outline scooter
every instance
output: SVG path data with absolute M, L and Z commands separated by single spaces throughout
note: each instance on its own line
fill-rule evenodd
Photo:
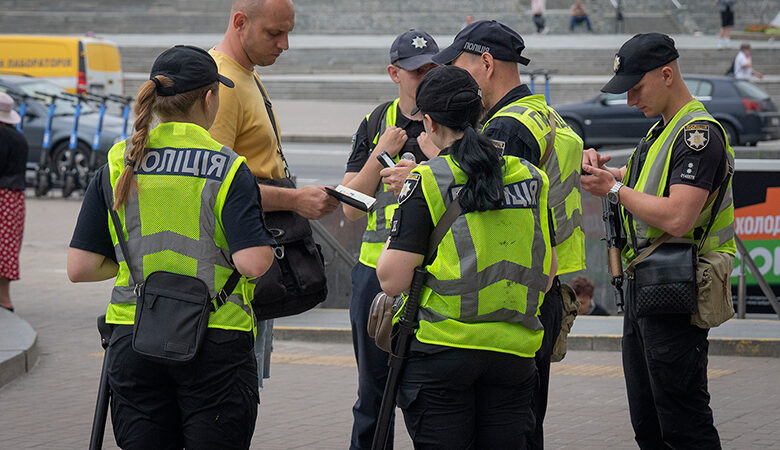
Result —
M 23 133 L 23 126 L 26 114 L 27 105 L 27 101 L 30 97 L 29 95 L 23 94 L 21 96 L 21 101 L 19 105 L 19 114 L 21 119 L 19 123 L 17 124 L 16 128 L 19 132 Z
M 35 196 L 41 197 L 47 194 L 51 188 L 52 184 L 52 168 L 50 151 L 51 147 L 52 123 L 55 112 L 56 104 L 56 100 L 71 101 L 69 99 L 48 93 L 40 92 L 35 92 L 35 94 L 49 99 L 47 116 L 43 136 L 42 145 L 38 167 L 36 171 L 36 175 Z
M 130 105 L 133 100 L 133 97 L 124 97 L 115 95 L 111 94 L 113 95 L 109 95 L 110 100 L 114 101 L 123 105 L 123 123 L 122 130 L 120 136 L 122 140 L 127 139 L 128 135 L 127 129 L 129 122 L 129 117 L 131 109 Z
M 91 179 L 92 179 L 98 168 L 96 162 L 97 158 L 97 154 L 99 150 L 102 133 L 103 120 L 107 109 L 107 103 L 110 99 L 110 96 L 90 94 L 87 92 L 86 97 L 90 100 L 97 102 L 99 106 L 98 118 L 95 132 L 92 143 L 91 151 L 89 159 L 88 170 L 85 175 L 84 179 L 80 180 L 80 185 L 85 189 Z
M 63 198 L 68 198 L 73 192 L 79 188 L 79 176 L 77 164 L 77 157 L 79 153 L 78 148 L 78 128 L 82 105 L 86 100 L 83 95 L 64 93 L 69 96 L 75 98 L 75 106 L 73 118 L 73 124 L 70 135 L 68 149 L 66 156 L 65 168 L 63 172 L 63 177 L 62 194 Z

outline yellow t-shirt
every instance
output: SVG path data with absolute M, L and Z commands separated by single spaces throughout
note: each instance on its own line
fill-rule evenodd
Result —
M 228 56 L 212 48 L 209 52 L 218 65 L 219 73 L 231 79 L 235 83 L 235 88 L 220 87 L 219 93 L 220 105 L 215 121 L 209 131 L 212 137 L 221 144 L 232 149 L 238 154 L 246 157 L 248 166 L 254 175 L 261 178 L 284 178 L 284 165 L 278 151 L 279 145 L 261 93 L 258 88 L 259 78 L 253 70 L 248 70 Z M 278 121 L 273 113 L 279 129 Z

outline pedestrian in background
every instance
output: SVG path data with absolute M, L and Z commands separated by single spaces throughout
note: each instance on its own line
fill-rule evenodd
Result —
M 397 36 L 390 48 L 389 64 L 386 69 L 391 80 L 398 85 L 398 98 L 380 105 L 362 120 L 355 135 L 342 184 L 376 198 L 376 203 L 368 215 L 367 226 L 362 239 L 359 261 L 352 270 L 352 299 L 350 305 L 350 318 L 354 350 L 358 369 L 358 398 L 353 408 L 354 419 L 350 449 L 367 449 L 371 447 L 388 371 L 388 354 L 379 348 L 367 332 L 367 323 L 372 300 L 381 290 L 376 274 L 376 263 L 382 248 L 390 234 L 390 222 L 397 205 L 397 195 L 380 177 L 380 170 L 386 180 L 396 185 L 398 191 L 417 161 L 422 162 L 438 154 L 439 149 L 427 138 L 420 113 L 412 114 L 416 106 L 415 93 L 422 77 L 436 65 L 431 59 L 439 49 L 433 37 L 424 31 L 412 29 Z M 344 204 L 344 213 L 351 221 L 363 217 L 366 213 Z M 376 157 L 385 151 L 397 164 L 391 168 L 383 168 Z M 410 156 L 414 159 L 399 159 L 401 155 Z M 392 447 L 392 433 L 388 447 Z
M 479 87 L 467 71 L 450 65 L 432 69 L 421 81 L 416 94 L 417 107 L 423 115 L 426 131 L 441 150 L 440 155 L 416 167 L 406 181 L 393 220 L 391 236 L 377 263 L 377 274 L 384 292 L 393 296 L 409 289 L 415 267 L 419 266 L 428 250 L 430 235 L 452 201 L 458 201 L 463 209 L 437 247 L 434 260 L 425 267 L 427 274 L 419 299 L 418 326 L 410 346 L 397 397 L 409 433 L 416 448 L 464 448 L 497 449 L 524 448 L 525 434 L 535 427 L 531 403 L 537 380 L 534 358 L 545 333 L 538 319 L 538 307 L 551 285 L 557 267 L 547 206 L 548 176 L 527 161 L 513 156 L 501 156 L 491 142 L 475 130 L 482 108 Z
M 526 48 L 522 37 L 512 29 L 496 21 L 479 21 L 458 34 L 452 44 L 434 57 L 434 61 L 440 64 L 449 64 L 466 69 L 478 83 L 481 90 L 482 102 L 487 111 L 483 117 L 482 134 L 490 140 L 501 154 L 519 157 L 544 170 L 550 181 L 549 204 L 554 217 L 556 249 L 558 260 L 557 276 L 585 269 L 585 238 L 582 229 L 582 215 L 579 168 L 582 159 L 583 141 L 546 102 L 543 95 L 533 95 L 520 78 L 518 64 L 527 65 L 531 61 L 520 53 Z M 551 355 L 561 327 L 563 305 L 560 281 L 556 275 L 552 288 L 548 291 L 540 308 L 540 318 L 545 330 L 543 342 L 535 357 L 539 380 L 533 398 L 533 409 L 537 425 L 527 439 L 529 449 L 543 449 L 543 422 L 547 407 Z
M 286 163 L 282 155 L 281 131 L 272 106 L 266 107 L 267 94 L 258 75 L 254 70 L 255 66 L 271 66 L 282 52 L 289 48 L 288 35 L 294 27 L 294 8 L 291 0 L 233 0 L 228 27 L 221 42 L 209 51 L 223 74 L 235 81 L 235 88 L 223 93 L 216 119 L 209 130 L 213 138 L 247 159 L 247 164 L 255 177 L 262 180 L 280 180 L 286 177 Z M 263 208 L 266 212 L 281 211 L 291 211 L 309 219 L 319 219 L 334 211 L 339 204 L 337 200 L 327 194 L 322 186 L 309 186 L 293 189 L 261 184 Z M 261 390 L 264 377 L 269 378 L 273 333 L 273 320 L 258 321 L 258 333 L 255 345 L 259 376 L 258 380 Z
M 544 15 L 546 4 L 546 0 L 532 0 L 533 21 L 536 27 L 536 33 L 546 34 L 548 31 L 546 27 L 546 21 Z
M 615 76 L 602 88 L 603 92 L 615 94 L 627 93 L 628 105 L 638 107 L 646 117 L 661 117 L 635 149 L 627 165 L 619 169 L 606 166 L 610 158 L 590 149 L 584 152 L 582 170 L 591 175 L 582 177 L 582 187 L 596 197 L 605 197 L 613 204 L 619 204 L 626 242 L 622 250 L 624 268 L 654 243 L 660 244 L 669 265 L 658 259 L 654 266 L 636 267 L 636 276 L 629 277 L 626 291 L 622 346 L 623 366 L 631 419 L 636 441 L 641 449 L 683 448 L 721 449 L 719 435 L 714 425 L 707 383 L 708 328 L 694 325 L 691 312 L 699 301 L 694 287 L 671 294 L 669 289 L 675 273 L 688 274 L 688 283 L 705 283 L 694 275 L 705 261 L 715 261 L 707 266 L 711 284 L 707 289 L 723 304 L 731 305 L 729 277 L 735 254 L 733 200 L 728 174 L 733 166 L 734 151 L 728 144 L 722 127 L 690 93 L 683 79 L 678 62 L 679 55 L 671 38 L 658 32 L 635 35 L 618 50 L 612 65 Z M 688 253 L 674 259 L 673 247 L 659 240 L 671 237 L 687 244 Z M 688 308 L 673 310 L 672 305 L 685 304 Z M 712 201 L 715 191 L 719 192 L 719 200 Z
M 574 27 L 582 23 L 586 25 L 588 31 L 591 32 L 592 31 L 591 24 L 587 11 L 583 5 L 582 1 L 578 1 L 572 5 L 570 9 L 571 20 L 570 25 L 570 31 L 574 31 Z
M 13 312 L 14 308 L 10 294 L 10 281 L 19 280 L 19 257 L 23 237 L 25 214 L 25 175 L 28 150 L 28 146 L 25 138 L 15 127 L 22 119 L 14 109 L 14 100 L 6 93 L 0 91 L 0 307 Z
M 229 89 L 234 83 L 219 73 L 215 62 L 204 49 L 178 45 L 161 53 L 155 61 L 149 79 L 140 87 L 135 106 L 134 136 L 111 147 L 105 164 L 88 185 L 68 252 L 67 273 L 72 282 L 98 281 L 116 278 L 105 319 L 113 328 L 107 359 L 108 381 L 111 391 L 111 419 L 117 445 L 124 449 L 249 449 L 256 421 L 258 400 L 257 375 L 253 349 L 255 326 L 251 305 L 253 286 L 246 278 L 263 276 L 273 260 L 273 236 L 264 228 L 258 188 L 243 158 L 210 137 L 207 130 L 216 116 L 222 84 Z M 212 300 L 227 283 L 235 269 L 242 275 L 224 304 L 208 313 L 208 326 L 199 351 L 189 362 L 174 364 L 151 359 L 134 350 L 139 333 L 135 326 L 137 291 L 149 274 L 160 271 L 195 277 L 207 288 Z M 118 231 L 126 235 L 126 251 L 114 252 L 120 243 Z M 112 205 L 117 222 L 109 221 L 108 203 Z M 181 318 L 171 317 L 171 323 L 181 323 Z M 178 286 L 164 286 L 175 292 Z
M 717 4 L 720 15 L 721 25 L 719 35 L 718 48 L 720 49 L 729 47 L 730 43 L 732 28 L 734 24 L 734 7 L 738 0 L 717 0 Z
M 574 291 L 580 306 L 577 315 L 586 315 L 607 316 L 610 314 L 594 300 L 594 285 L 587 277 L 581 276 L 577 276 L 570 280 L 568 284 Z
M 752 75 L 760 79 L 763 78 L 763 74 L 753 68 L 753 65 L 751 51 L 751 45 L 748 43 L 742 43 L 740 47 L 740 51 L 735 58 L 733 64 L 733 76 L 737 79 L 746 80 L 750 80 Z

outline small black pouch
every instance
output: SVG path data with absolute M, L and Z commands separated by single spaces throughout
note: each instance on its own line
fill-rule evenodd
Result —
M 642 317 L 661 314 L 695 314 L 697 310 L 697 283 L 696 278 L 698 249 L 696 245 L 683 243 L 664 243 L 644 259 L 638 262 L 634 269 L 634 291 L 632 308 L 636 317 Z
M 192 277 L 164 271 L 155 271 L 147 276 L 141 289 L 136 305 L 132 345 L 136 352 L 152 360 L 169 364 L 186 363 L 194 358 L 201 346 L 208 326 L 209 314 L 213 309 L 212 303 L 208 287 L 202 280 Z

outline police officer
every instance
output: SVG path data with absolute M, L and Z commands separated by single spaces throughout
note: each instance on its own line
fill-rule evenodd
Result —
M 359 261 L 352 270 L 352 297 L 350 313 L 354 350 L 358 368 L 358 398 L 353 408 L 354 419 L 350 449 L 367 449 L 371 446 L 387 375 L 388 354 L 377 347 L 373 339 L 369 337 L 366 330 L 371 301 L 381 290 L 376 274 L 376 261 L 388 236 L 390 221 L 397 206 L 397 194 L 391 191 L 390 184 L 395 184 L 400 188 L 416 161 L 424 161 L 438 153 L 438 149 L 426 138 L 420 113 L 412 114 L 415 104 L 415 91 L 422 77 L 435 65 L 431 58 L 439 50 L 434 38 L 424 31 L 412 29 L 397 36 L 390 49 L 390 64 L 386 69 L 392 81 L 398 85 L 399 97 L 392 101 L 381 104 L 361 122 L 353 140 L 353 146 L 342 184 L 376 198 L 376 204 L 368 214 L 367 226 L 362 239 Z M 384 168 L 375 157 L 386 151 L 397 165 L 391 168 Z M 351 221 L 363 217 L 366 213 L 344 204 L 344 213 Z M 400 155 L 412 156 L 414 160 L 400 159 Z M 382 175 L 388 184 L 382 183 Z
M 218 73 L 216 63 L 203 49 L 178 45 L 162 53 L 153 64 L 150 80 L 141 86 L 135 108 L 135 135 L 109 149 L 108 161 L 88 187 L 69 249 L 67 275 L 74 282 L 116 279 L 105 321 L 116 326 L 110 343 L 108 380 L 112 393 L 112 421 L 117 444 L 123 449 L 175 448 L 248 448 L 256 422 L 258 398 L 257 377 L 253 348 L 255 326 L 251 306 L 253 287 L 244 277 L 260 277 L 271 264 L 273 239 L 262 223 L 259 190 L 243 158 L 211 138 L 207 130 L 214 120 L 219 104 L 219 83 L 232 88 L 233 82 Z M 191 362 L 175 367 L 148 360 L 133 350 L 131 343 L 136 303 L 127 263 L 117 264 L 117 235 L 109 222 L 105 198 L 114 199 L 114 207 L 125 232 L 130 255 L 121 255 L 145 274 L 161 270 L 200 278 L 213 296 L 225 284 L 234 267 L 243 275 L 226 304 L 210 314 L 204 346 Z M 112 192 L 104 192 L 101 183 L 104 170 L 109 172 Z M 151 123 L 156 117 L 161 123 L 150 131 Z
M 477 84 L 466 70 L 448 66 L 432 69 L 418 86 L 416 100 L 427 132 L 442 153 L 414 169 L 405 183 L 393 220 L 391 236 L 376 265 L 381 287 L 390 296 L 409 289 L 415 267 L 422 263 L 431 232 L 456 194 L 463 210 L 437 248 L 435 260 L 426 267 L 428 273 L 420 297 L 419 326 L 412 341 L 397 399 L 416 448 L 523 448 L 524 435 L 535 427 L 530 403 L 537 380 L 533 357 L 540 346 L 545 333 L 538 319 L 538 307 L 552 283 L 556 264 L 548 219 L 547 197 L 549 186 L 546 174 L 525 160 L 511 156 L 501 156 L 492 144 L 475 130 L 482 104 Z
M 722 185 L 734 154 L 722 127 L 688 91 L 678 65 L 678 53 L 671 38 L 659 33 L 637 34 L 620 48 L 614 59 L 614 76 L 601 90 L 610 93 L 627 93 L 628 105 L 637 107 L 648 117 L 662 116 L 635 149 L 627 166 L 617 169 L 604 166 L 609 159 L 590 148 L 584 153 L 582 169 L 593 176 L 582 176 L 582 187 L 592 194 L 620 204 L 627 241 L 623 253 L 625 264 L 665 232 L 684 241 L 700 244 L 700 255 L 713 251 L 730 259 L 735 253 L 732 189 L 724 189 L 722 202 L 715 215 L 709 234 L 702 243 L 703 229 L 712 217 L 714 204 L 704 207 L 708 197 Z M 692 325 L 690 314 L 666 314 L 637 317 L 634 303 L 633 280 L 629 279 L 623 337 L 623 364 L 632 423 L 639 446 L 644 449 L 673 448 L 720 449 L 719 436 L 714 426 L 707 388 L 708 330 Z
M 525 47 L 522 37 L 509 27 L 496 21 L 481 20 L 465 28 L 457 35 L 452 44 L 434 57 L 434 61 L 440 64 L 450 64 L 468 70 L 480 86 L 485 110 L 482 131 L 503 154 L 521 157 L 545 171 L 550 180 L 549 205 L 554 216 L 556 249 L 559 262 L 557 276 L 585 269 L 585 254 L 579 170 L 584 142 L 546 102 L 544 96 L 532 94 L 526 85 L 519 80 L 518 64 L 526 65 L 531 61 L 520 54 Z M 542 346 L 536 356 L 540 382 L 534 397 L 534 408 L 537 424 L 528 441 L 529 449 L 543 449 L 543 422 L 547 405 L 551 353 L 561 327 L 561 293 L 558 277 L 541 307 L 541 320 L 546 330 Z

